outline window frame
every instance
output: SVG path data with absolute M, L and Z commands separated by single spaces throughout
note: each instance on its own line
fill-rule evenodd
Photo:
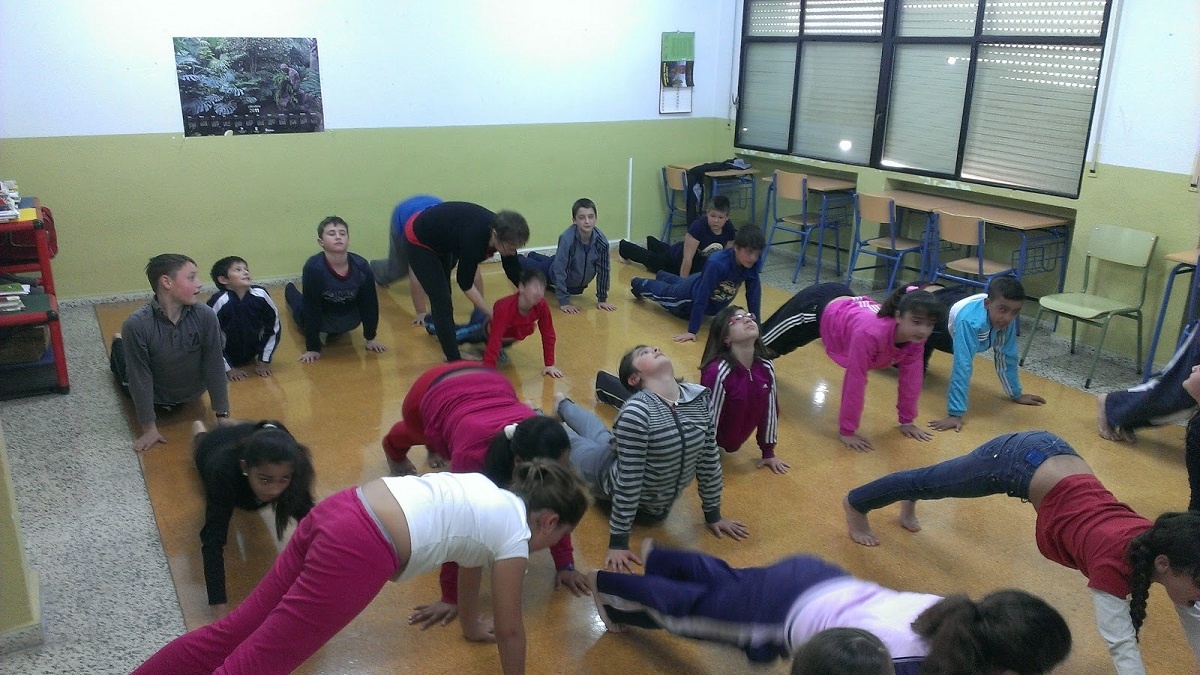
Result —
M 749 18 L 754 0 L 743 0 L 736 123 L 734 143 L 735 148 L 838 163 L 892 172 L 1003 188 L 1044 195 L 1079 198 L 1088 152 L 1083 153 L 1074 192 L 1070 193 L 997 181 L 962 177 L 980 49 L 984 45 L 1012 46 L 1017 45 L 1099 47 L 1100 53 L 1097 69 L 1097 87 L 1093 93 L 1083 148 L 1089 148 L 1101 86 L 1114 0 L 1105 0 L 1099 36 L 1046 36 L 984 33 L 984 21 L 988 0 L 979 0 L 973 34 L 969 36 L 902 36 L 897 34 L 901 0 L 885 0 L 881 35 L 804 35 L 804 27 L 809 0 L 801 0 L 798 34 L 794 36 L 751 36 Z M 907 45 L 941 45 L 968 45 L 970 54 L 954 169 L 952 173 L 882 165 L 895 61 L 898 48 Z M 813 157 L 793 154 L 797 122 L 803 47 L 808 43 L 881 43 L 880 71 L 877 88 L 871 147 L 868 164 L 850 162 L 838 157 Z M 747 53 L 750 45 L 764 43 L 794 43 L 794 59 L 791 108 L 788 120 L 787 148 L 766 147 L 739 142 L 743 112 L 741 104 L 746 78 Z

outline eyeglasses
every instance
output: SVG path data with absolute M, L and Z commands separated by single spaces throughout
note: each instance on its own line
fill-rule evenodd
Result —
M 742 313 L 740 314 L 736 314 L 730 317 L 728 324 L 732 325 L 738 322 L 745 320 L 752 322 L 756 322 L 756 318 L 754 314 L 750 313 Z

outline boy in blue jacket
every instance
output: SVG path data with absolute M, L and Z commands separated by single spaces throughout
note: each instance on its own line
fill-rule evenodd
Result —
M 1004 276 L 992 279 L 987 292 L 965 297 L 960 289 L 947 289 L 933 293 L 949 307 L 945 324 L 937 327 L 926 343 L 925 352 L 926 367 L 934 349 L 953 354 L 953 364 L 948 393 L 948 416 L 942 419 L 929 421 L 929 426 L 936 430 L 961 430 L 968 400 L 968 390 L 976 354 L 991 348 L 998 377 L 1005 392 L 1012 401 L 1024 405 L 1042 405 L 1047 401 L 1041 396 L 1022 393 L 1018 375 L 1018 347 L 1017 328 L 1025 294 L 1023 285 L 1013 277 Z
M 253 285 L 247 262 L 238 256 L 228 256 L 217 261 L 211 269 L 211 277 L 219 290 L 206 302 L 216 312 L 224 338 L 223 354 L 226 375 L 229 380 L 238 381 L 245 379 L 246 373 L 242 366 L 253 364 L 255 373 L 262 377 L 272 376 L 271 360 L 278 343 L 281 329 L 278 310 L 267 290 L 261 286 Z
M 704 316 L 714 315 L 733 301 L 740 286 L 745 282 L 747 310 L 756 316 L 761 315 L 761 289 L 757 264 L 759 256 L 766 243 L 761 228 L 749 223 L 738 231 L 732 248 L 720 251 L 711 256 L 700 273 L 686 278 L 660 271 L 654 279 L 636 277 L 630 282 L 634 297 L 655 301 L 674 315 L 689 319 L 688 332 L 672 336 L 675 342 L 694 341 Z
M 601 230 L 596 226 L 597 214 L 595 203 L 586 197 L 575 201 L 572 207 L 572 224 L 559 236 L 556 253 L 553 257 L 535 252 L 517 256 L 523 270 L 539 270 L 548 280 L 547 288 L 555 291 L 560 308 L 564 313 L 573 314 L 579 313 L 580 309 L 571 303 L 571 295 L 581 295 L 594 278 L 596 282 L 597 308 L 607 311 L 614 311 L 617 307 L 607 301 L 610 279 L 610 263 L 609 242 Z

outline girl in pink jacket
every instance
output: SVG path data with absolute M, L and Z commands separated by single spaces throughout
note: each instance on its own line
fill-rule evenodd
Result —
M 820 337 L 829 357 L 846 369 L 839 416 L 839 436 L 845 447 L 862 452 L 873 449 L 871 442 L 858 434 L 869 370 L 899 366 L 899 380 L 897 408 L 901 434 L 925 442 L 933 437 L 912 423 L 917 417 L 917 403 L 923 380 L 923 351 L 925 342 L 946 309 L 931 293 L 919 290 L 914 286 L 900 287 L 881 305 L 866 296 L 855 296 L 847 285 L 827 282 L 803 289 L 775 312 L 762 326 L 762 343 L 779 354 L 786 354 Z

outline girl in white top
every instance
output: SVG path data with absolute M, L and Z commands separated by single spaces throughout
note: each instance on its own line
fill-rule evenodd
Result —
M 135 673 L 290 673 L 362 611 L 388 580 L 400 581 L 431 571 L 448 560 L 460 563 L 459 618 L 465 638 L 475 641 L 497 641 L 503 673 L 525 672 L 525 638 L 521 614 L 521 591 L 529 552 L 546 548 L 574 529 L 587 507 L 587 488 L 573 469 L 545 459 L 519 464 L 509 490 L 502 490 L 481 474 L 436 473 L 423 476 L 387 477 L 336 494 L 318 504 L 302 522 L 266 577 L 236 610 L 220 621 L 178 637 L 143 664 Z M 491 570 L 494 623 L 478 611 L 478 591 L 484 566 Z

